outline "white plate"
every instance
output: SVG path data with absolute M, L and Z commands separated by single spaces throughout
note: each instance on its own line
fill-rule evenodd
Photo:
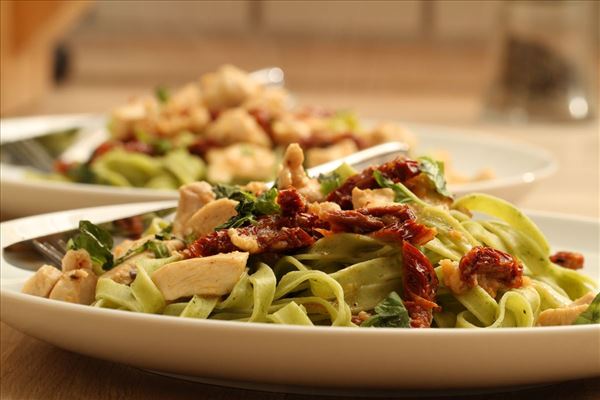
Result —
M 474 130 L 467 134 L 446 127 L 416 124 L 405 124 L 417 134 L 419 142 L 417 153 L 424 153 L 432 149 L 444 149 L 450 154 L 457 170 L 468 175 L 489 167 L 497 174 L 493 180 L 450 186 L 451 190 L 458 195 L 470 192 L 484 192 L 500 196 L 511 201 L 515 201 L 532 188 L 532 184 L 554 173 L 557 167 L 554 157 L 546 151 L 532 146 L 492 136 Z M 178 197 L 176 191 L 112 187 L 108 186 L 61 183 L 28 179 L 25 168 L 1 164 L 0 173 L 0 180 L 2 188 L 0 195 L 4 219 L 53 211 L 112 204 L 162 200 Z M 32 129 L 40 126 L 40 117 L 3 120 L 3 130 L 10 133 L 13 140 L 21 129 L 25 138 L 29 132 L 27 121 L 31 119 Z
M 337 388 L 372 388 L 376 389 L 423 388 L 428 390 L 538 384 L 600 375 L 600 325 L 535 328 L 511 328 L 487 330 L 447 329 L 368 329 L 288 326 L 208 320 L 198 320 L 94 308 L 40 298 L 19 293 L 23 281 L 31 272 L 16 269 L 3 258 L 1 264 L 1 317 L 3 321 L 25 333 L 70 351 L 153 370 L 198 377 L 203 379 L 269 384 Z M 582 252 L 586 258 L 585 272 L 597 279 L 600 271 L 598 263 L 599 223 L 593 220 L 537 213 L 530 213 L 556 249 L 569 249 Z M 27 236 L 72 227 L 83 217 L 98 221 L 109 216 L 144 211 L 163 205 L 146 203 L 61 212 L 2 223 L 0 227 L 2 247 Z

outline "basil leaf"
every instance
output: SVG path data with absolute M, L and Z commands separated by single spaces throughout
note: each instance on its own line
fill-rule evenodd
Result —
M 158 258 L 165 258 L 170 256 L 170 252 L 167 246 L 163 243 L 159 241 L 156 241 L 152 240 L 145 243 L 148 250 L 152 251 L 155 257 Z
M 396 292 L 392 291 L 388 296 L 388 297 L 381 302 L 374 308 L 375 314 L 361 324 L 360 327 L 385 327 L 408 328 L 410 327 L 410 317 L 400 297 Z
M 114 265 L 116 266 L 122 263 L 128 259 L 135 255 L 140 254 L 147 250 L 152 252 L 156 258 L 164 258 L 170 256 L 170 252 L 168 248 L 165 244 L 160 241 L 156 240 L 150 240 L 145 242 L 141 245 L 135 248 L 129 250 L 122 256 L 115 260 Z
M 79 221 L 79 233 L 68 241 L 67 248 L 77 250 L 84 249 L 88 252 L 93 263 L 101 266 L 103 270 L 108 270 L 114 266 L 111 250 L 113 246 L 113 239 L 110 233 L 104 229 L 86 220 Z
M 260 214 L 265 215 L 274 214 L 280 212 L 280 206 L 277 204 L 276 199 L 279 191 L 275 188 L 271 188 L 263 193 L 256 199 L 255 206 L 255 211 Z
M 419 157 L 419 167 L 422 173 L 426 175 L 433 185 L 436 191 L 440 194 L 447 197 L 452 197 L 451 193 L 447 190 L 445 178 L 444 167 L 444 163 L 440 161 L 436 161 L 429 157 Z
M 341 184 L 341 177 L 336 172 L 332 172 L 328 174 L 320 174 L 317 179 L 320 184 L 320 189 L 322 194 L 326 196 L 330 193 L 338 188 Z
M 66 176 L 70 179 L 76 182 L 83 183 L 96 183 L 96 176 L 94 172 L 93 172 L 89 163 L 75 163 L 66 170 Z
M 600 293 L 598 293 L 594 299 L 585 311 L 580 314 L 573 324 L 575 325 L 586 324 L 600 324 Z
M 257 197 L 251 193 L 240 189 L 239 187 L 226 185 L 216 185 L 213 190 L 218 198 L 228 198 L 239 202 L 236 207 L 237 215 L 233 217 L 223 224 L 214 229 L 217 230 L 231 228 L 238 228 L 246 225 L 256 223 L 256 216 L 276 214 L 280 212 L 280 207 L 276 202 L 278 190 L 274 187 L 266 191 Z
M 117 266 L 135 255 L 143 253 L 147 248 L 147 242 L 142 245 L 132 249 L 130 249 L 122 256 L 118 258 L 114 261 L 114 266 Z
M 230 198 L 231 195 L 236 192 L 240 190 L 239 187 L 232 185 L 222 184 L 218 184 L 212 187 L 213 191 L 215 194 L 217 199 L 224 198 Z
M 335 132 L 357 132 L 360 128 L 360 123 L 358 118 L 356 114 L 351 111 L 347 110 L 339 110 L 332 116 L 327 121 L 329 129 Z
M 380 187 L 385 188 L 389 188 L 393 190 L 395 194 L 395 198 L 394 201 L 398 203 L 408 203 L 413 201 L 413 194 L 403 185 L 395 183 L 389 179 L 384 177 L 380 171 L 377 170 L 373 171 L 373 176 Z
M 155 94 L 160 103 L 166 103 L 170 97 L 169 94 L 168 90 L 164 87 L 158 86 L 160 87 L 156 87 L 155 92 Z
M 320 174 L 317 179 L 321 185 L 321 191 L 323 195 L 327 195 L 339 187 L 350 177 L 357 173 L 355 169 L 346 163 L 343 163 L 333 171 L 327 174 Z

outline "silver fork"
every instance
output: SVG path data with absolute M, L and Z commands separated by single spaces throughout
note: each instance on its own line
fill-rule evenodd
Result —
M 9 245 L 3 249 L 3 256 L 13 265 L 22 269 L 37 270 L 41 259 L 31 260 L 31 250 L 35 251 L 46 261 L 59 268 L 63 257 L 67 250 L 66 241 L 77 232 L 77 228 L 44 236 L 28 239 Z M 346 163 L 359 171 L 371 165 L 380 164 L 391 160 L 401 155 L 407 155 L 408 147 L 405 143 L 397 142 L 389 142 L 369 148 L 339 159 L 306 170 L 309 176 L 314 177 L 334 171 L 341 164 Z M 102 227 L 110 228 L 119 225 L 120 221 L 132 218 L 140 218 L 147 220 L 154 216 L 171 216 L 176 208 L 169 207 L 111 221 L 99 223 Z M 268 182 L 269 187 L 275 182 Z
M 54 160 L 47 151 L 46 148 L 34 139 L 27 139 L 16 142 L 7 143 L 2 145 L 2 159 L 10 163 L 20 165 L 31 166 L 45 172 L 50 172 L 53 170 Z

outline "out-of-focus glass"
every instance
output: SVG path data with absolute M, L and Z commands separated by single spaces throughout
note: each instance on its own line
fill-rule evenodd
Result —
M 556 121 L 581 120 L 594 116 L 596 95 L 597 32 L 597 18 L 594 2 L 578 1 L 516 1 L 504 3 L 502 30 L 494 80 L 486 97 L 486 115 L 490 117 L 521 121 L 539 120 Z

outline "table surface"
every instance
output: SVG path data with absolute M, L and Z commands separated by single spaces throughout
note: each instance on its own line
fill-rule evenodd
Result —
M 599 217 L 599 144 L 598 123 L 594 121 L 556 125 L 545 124 L 523 125 L 506 125 L 481 119 L 481 101 L 470 92 L 466 96 L 462 92 L 441 94 L 427 91 L 423 94 L 413 91 L 403 95 L 389 92 L 311 91 L 299 90 L 298 95 L 302 102 L 345 107 L 360 110 L 362 115 L 433 123 L 481 130 L 537 145 L 552 152 L 560 162 L 560 169 L 554 176 L 536 186 L 519 204 L 525 208 L 595 217 Z M 98 399 L 138 399 L 165 398 L 176 399 L 195 398 L 292 399 L 309 398 L 301 395 L 247 391 L 187 382 L 154 375 L 133 368 L 67 352 L 20 333 L 5 324 L 1 324 L 1 378 L 0 398 L 5 399 L 52 399 L 75 398 Z M 76 85 L 58 90 L 24 113 L 39 114 L 68 112 L 101 111 L 121 102 L 130 94 L 143 91 L 142 87 Z M 528 399 L 532 398 L 559 399 L 594 399 L 600 392 L 600 380 L 589 379 L 499 394 L 474 395 L 471 399 Z

